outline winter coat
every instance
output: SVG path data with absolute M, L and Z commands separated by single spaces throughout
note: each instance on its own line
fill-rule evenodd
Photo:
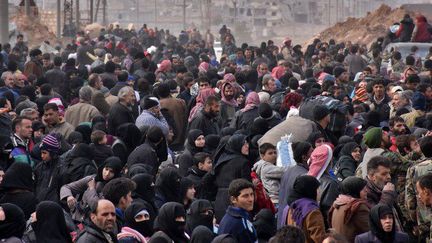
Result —
M 320 210 L 316 209 L 312 211 L 308 214 L 307 215 L 303 221 L 303 225 L 296 225 L 295 221 L 293 218 L 293 213 L 292 209 L 289 209 L 288 212 L 287 221 L 287 225 L 295 226 L 300 228 L 304 232 L 306 239 L 305 243 L 321 243 L 325 236 L 324 218 Z
M 229 205 L 229 201 L 228 188 L 230 183 L 235 179 L 243 178 L 251 182 L 251 164 L 245 156 L 241 154 L 240 150 L 245 140 L 245 135 L 233 135 L 228 142 L 225 148 L 225 152 L 216 160 L 216 164 L 214 168 L 213 173 L 215 177 L 215 183 L 217 187 L 217 192 L 215 204 L 215 216 L 218 222 L 221 220 L 225 212 Z
M 90 104 L 82 102 L 80 102 L 76 104 L 69 107 L 68 108 L 65 113 L 65 120 L 73 126 L 76 127 L 81 123 L 84 122 L 91 122 L 94 117 L 100 114 L 97 108 L 94 106 Z
M 186 122 L 187 116 L 186 103 L 181 99 L 175 98 L 169 97 L 171 98 L 166 98 L 160 99 L 160 105 L 162 109 L 167 109 L 168 113 L 174 120 L 176 129 L 175 133 L 175 137 L 174 141 L 172 141 L 171 145 L 178 145 L 182 146 L 183 145 L 185 141 L 187 124 Z
M 163 133 L 167 138 L 169 131 L 169 126 L 167 121 L 163 115 L 161 113 L 159 117 L 157 117 L 148 111 L 148 110 L 144 110 L 137 119 L 136 118 L 135 125 L 139 128 L 140 128 L 144 126 L 156 126 L 160 128 L 163 132 Z
M 355 171 L 357 167 L 356 165 L 357 163 L 352 157 L 347 155 L 344 155 L 340 157 L 337 163 L 337 176 L 339 181 L 343 181 L 346 177 L 355 175 Z
M 244 130 L 250 129 L 252 125 L 255 118 L 259 117 L 258 107 L 256 107 L 252 109 L 245 112 L 243 112 L 240 110 L 235 113 L 234 117 L 231 122 L 230 127 L 232 127 L 236 129 L 237 130 L 246 129 Z
M 283 226 L 283 212 L 288 203 L 287 202 L 288 198 L 292 195 L 293 191 L 293 188 L 295 180 L 298 176 L 307 174 L 308 173 L 308 169 L 302 165 L 297 164 L 297 165 L 287 168 L 287 169 L 283 174 L 280 184 L 279 197 L 279 203 L 278 212 L 277 219 L 278 217 L 277 227 L 280 228 Z
M 63 119 L 61 119 L 60 122 L 53 126 L 46 126 L 46 134 L 53 133 L 59 133 L 64 137 L 62 138 L 67 139 L 72 132 L 74 131 L 75 127 L 74 127 Z
M 97 165 L 99 166 L 100 165 L 109 157 L 113 156 L 113 152 L 110 146 L 105 145 L 101 144 L 92 144 L 94 143 L 90 144 L 90 148 L 91 148 L 94 154 L 94 158 L 93 159 L 96 164 Z
M 249 219 L 249 213 L 245 209 L 229 206 L 226 212 L 219 225 L 218 233 L 219 235 L 224 234 L 230 234 L 236 239 L 238 243 L 253 243 L 257 241 L 257 234 L 255 229 L 252 223 Z
M 354 198 L 346 195 L 340 195 L 331 208 L 329 214 L 329 226 L 334 229 L 338 233 L 343 235 L 347 238 L 349 242 L 354 242 L 354 237 L 369 230 L 369 208 L 366 201 L 359 199 Z
M 189 130 L 192 129 L 197 129 L 201 130 L 204 134 L 206 136 L 210 134 L 219 134 L 219 133 L 221 129 L 217 118 L 213 117 L 209 114 L 207 113 L 203 110 L 202 110 L 197 113 L 197 114 L 193 119 L 189 125 Z
M 106 238 L 108 233 L 104 233 L 95 225 L 91 222 L 90 224 L 86 226 L 84 231 L 77 237 L 76 243 L 105 243 L 118 242 L 116 236 L 111 233 L 109 234 L 111 237 L 111 241 L 110 241 Z
M 412 33 L 414 29 L 415 26 L 411 17 L 407 17 L 409 18 L 403 18 L 400 23 L 400 26 L 397 32 L 396 33 L 396 37 L 398 37 L 397 41 L 395 42 L 409 42 L 411 39 Z
M 320 183 L 320 188 L 319 186 L 320 195 L 319 206 L 325 220 L 325 224 L 327 227 L 328 219 L 328 213 L 331 207 L 336 199 L 340 193 L 340 189 L 338 181 L 327 173 L 326 175 L 326 173 L 319 179 Z
M 371 231 L 364 233 L 356 236 L 354 242 L 357 243 L 368 243 L 372 242 L 377 243 L 383 243 L 385 242 L 381 242 L 377 237 L 375 237 Z M 409 238 L 407 234 L 402 232 L 395 232 L 395 236 L 394 239 L 396 239 L 392 242 L 387 242 L 390 243 L 405 243 L 409 242 Z
M 267 192 L 273 203 L 277 204 L 279 201 L 279 193 L 280 181 L 283 175 L 287 168 L 285 167 L 278 167 L 271 163 L 267 162 L 262 159 L 254 164 L 252 170 L 256 172 L 262 182 L 264 187 Z
M 43 201 L 47 200 L 55 202 L 59 202 L 59 195 L 62 179 L 60 172 L 61 166 L 58 159 L 53 159 L 47 162 L 43 161 L 39 162 L 36 166 L 34 171 L 35 183 L 35 194 L 39 201 Z
M 127 167 L 129 168 L 133 165 L 139 163 L 144 164 L 149 167 L 149 171 L 151 171 L 151 175 L 156 176 L 157 173 L 160 165 L 162 161 L 159 161 L 159 160 L 156 149 L 157 149 L 154 145 L 149 142 L 146 142 L 141 145 L 135 148 L 136 149 L 132 151 L 128 157 L 127 162 Z
M 431 40 L 431 34 L 428 29 L 430 27 L 429 26 L 425 17 L 421 15 L 416 17 L 417 23 L 413 31 L 411 41 L 414 42 L 430 42 Z
M 116 128 L 125 123 L 135 123 L 135 119 L 132 110 L 118 102 L 111 107 L 108 117 L 107 121 L 108 125 L 108 133 L 112 135 L 116 135 Z
M 203 198 L 201 197 L 205 194 L 204 189 L 205 188 L 203 179 L 207 172 L 199 169 L 196 165 L 193 165 L 193 166 L 189 168 L 186 178 L 192 180 L 195 186 L 196 193 L 195 196 L 197 198 Z
M 24 70 L 23 72 L 26 77 L 27 77 L 32 74 L 33 75 L 34 75 L 38 78 L 40 78 L 44 75 L 43 74 L 42 66 L 39 61 L 36 61 L 32 59 L 24 65 Z

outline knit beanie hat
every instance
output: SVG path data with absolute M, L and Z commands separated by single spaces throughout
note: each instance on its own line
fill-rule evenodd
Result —
M 330 146 L 326 144 L 323 144 L 314 149 L 308 162 L 309 166 L 309 170 L 308 175 L 314 176 L 319 180 L 329 165 L 331 160 L 332 160 L 333 154 L 332 150 Z
M 343 194 L 349 195 L 355 198 L 360 198 L 360 193 L 366 185 L 367 184 L 366 180 L 363 179 L 358 177 L 353 176 L 349 176 L 342 181 L 341 185 L 341 189 Z
M 413 108 L 417 110 L 420 110 L 425 111 L 426 109 L 426 100 L 425 96 L 421 93 L 419 92 L 415 92 L 412 99 Z
M 375 127 L 370 129 L 364 134 L 363 139 L 363 140 L 365 144 L 368 148 L 379 148 L 381 145 L 382 138 L 382 134 L 383 132 L 381 128 Z
M 346 72 L 346 70 L 342 67 L 337 66 L 337 68 L 336 66 L 333 70 L 333 75 L 337 78 L 344 72 Z
M 322 105 L 317 105 L 316 107 L 315 105 L 313 112 L 313 116 L 315 121 L 319 121 L 326 117 L 326 116 L 330 114 L 330 111 L 326 106 Z
M 51 134 L 49 134 L 44 137 L 40 146 L 40 150 L 45 150 L 53 154 L 58 154 L 60 151 L 60 144 L 57 138 Z
M 154 107 L 159 105 L 160 104 L 158 99 L 155 97 L 151 97 L 151 96 L 149 97 L 145 97 L 143 101 L 143 109 L 147 110 Z

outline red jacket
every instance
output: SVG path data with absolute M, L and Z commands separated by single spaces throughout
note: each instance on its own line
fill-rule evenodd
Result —
M 416 17 L 416 25 L 415 29 L 413 33 L 412 41 L 415 42 L 430 42 L 431 40 L 431 35 L 429 31 L 428 30 L 428 24 L 426 19 L 423 15 L 419 15 L 421 16 Z

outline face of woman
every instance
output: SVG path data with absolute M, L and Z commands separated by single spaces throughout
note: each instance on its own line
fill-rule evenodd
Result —
M 315 147 L 317 147 L 323 144 L 324 142 L 325 144 L 325 138 L 323 137 L 321 137 L 315 140 Z
M 205 146 L 205 139 L 204 135 L 200 135 L 195 141 L 195 146 L 199 148 L 201 148 Z
M 358 161 L 356 162 L 360 161 L 361 157 L 361 151 L 359 147 L 355 148 L 351 153 L 351 154 L 355 161 Z
M 186 193 L 186 199 L 191 200 L 193 200 L 195 198 L 195 194 L 196 192 L 195 187 L 191 187 L 190 189 L 189 187 Z
M 245 102 L 245 98 L 244 95 L 239 95 L 237 98 L 237 103 L 239 104 L 243 104 Z
M 247 156 L 249 153 L 249 146 L 248 142 L 245 142 L 241 149 L 241 152 L 242 154 Z
M 103 180 L 107 181 L 111 180 L 114 176 L 114 171 L 113 169 L 108 167 L 104 167 L 102 173 Z
M 393 227 L 393 216 L 391 214 L 387 214 L 383 216 L 384 217 L 380 219 L 380 221 L 384 231 L 387 232 L 391 232 Z

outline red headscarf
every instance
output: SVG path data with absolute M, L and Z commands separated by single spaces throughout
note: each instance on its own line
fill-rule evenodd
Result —
M 241 111 L 244 112 L 251 110 L 254 108 L 259 106 L 260 102 L 260 100 L 258 94 L 255 92 L 250 92 L 247 96 L 245 106 Z
M 231 106 L 236 107 L 238 106 L 238 104 L 235 98 L 234 99 L 236 92 L 235 87 L 230 83 L 227 82 L 222 85 L 221 92 L 222 102 L 223 102 Z M 234 92 L 233 98 L 231 100 L 227 100 L 224 93 L 225 89 L 229 86 L 232 87 Z
M 200 90 L 198 95 L 196 98 L 196 105 L 192 108 L 189 116 L 188 121 L 191 122 L 198 112 L 203 108 L 206 101 L 209 96 L 215 95 L 215 92 L 213 88 L 205 88 L 207 89 Z

